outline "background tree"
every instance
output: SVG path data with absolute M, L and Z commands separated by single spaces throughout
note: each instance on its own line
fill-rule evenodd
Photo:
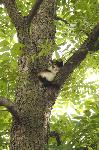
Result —
M 9 141 L 8 134 L 10 127 L 11 116 L 7 114 L 6 107 L 12 116 L 12 124 L 10 138 L 10 149 L 15 149 L 19 150 L 28 149 L 28 150 L 45 149 L 45 145 L 47 145 L 50 136 L 55 138 L 50 140 L 48 149 L 69 149 L 67 150 L 76 149 L 98 149 L 99 147 L 98 128 L 99 130 L 98 121 L 98 116 L 99 112 L 98 109 L 99 105 L 98 100 L 98 87 L 97 80 L 92 80 L 95 81 L 90 83 L 86 79 L 90 71 L 89 77 L 94 70 L 95 76 L 98 71 L 99 43 L 99 26 L 98 22 L 99 14 L 98 7 L 99 9 L 99 4 L 97 0 L 93 2 L 91 0 L 77 1 L 72 0 L 68 1 L 61 0 L 56 2 L 53 0 L 22 1 L 18 0 L 1 0 L 0 3 L 0 19 L 1 23 L 0 28 L 0 49 L 1 53 L 0 66 L 0 93 L 2 97 L 0 97 L 0 105 L 5 107 L 0 108 L 1 115 L 0 122 L 0 135 L 1 149 L 7 148 Z M 48 64 L 52 57 L 53 51 L 57 60 L 60 56 L 60 51 L 57 51 L 60 45 L 64 45 L 66 47 L 61 51 L 62 59 L 66 63 L 53 82 L 59 84 L 59 89 L 51 88 L 46 88 L 42 85 L 40 83 L 37 77 L 37 73 L 42 70 L 47 68 Z M 63 86 L 64 83 L 64 87 L 61 92 L 55 107 L 60 109 L 61 107 L 65 109 L 64 115 L 59 115 L 55 117 L 53 112 L 51 118 L 51 130 L 55 130 L 50 132 L 49 129 L 49 120 L 52 108 L 58 95 L 60 90 Z M 75 112 L 74 114 L 68 116 L 66 111 L 69 105 Z M 15 37 L 17 31 L 18 43 L 16 43 Z M 55 14 L 57 9 L 57 15 Z M 57 28 L 55 30 L 55 24 Z M 56 31 L 56 37 L 54 36 Z M 70 77 L 71 72 L 72 76 Z

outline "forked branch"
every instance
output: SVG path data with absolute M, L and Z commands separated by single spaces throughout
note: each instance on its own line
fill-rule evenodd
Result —
M 5 106 L 3 107 L 7 108 L 8 111 L 16 118 L 18 118 L 18 113 L 16 109 L 15 104 L 8 99 L 4 97 L 0 97 L 0 106 Z
M 31 22 L 33 18 L 36 14 L 40 6 L 43 1 L 44 0 L 36 0 L 36 1 L 29 13 L 29 15 L 27 17 L 27 24 L 31 24 Z

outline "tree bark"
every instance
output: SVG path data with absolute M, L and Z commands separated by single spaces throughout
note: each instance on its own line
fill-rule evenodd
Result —
M 5 105 L 12 114 L 13 118 L 11 132 L 10 150 L 45 150 L 44 146 L 47 145 L 49 134 L 49 121 L 51 110 L 59 91 L 59 89 L 55 89 L 54 87 L 46 88 L 40 83 L 37 76 L 38 72 L 48 67 L 48 63 L 51 58 L 51 53 L 46 56 L 39 56 L 41 49 L 40 45 L 47 41 L 51 45 L 50 50 L 54 44 L 55 31 L 55 27 L 53 23 L 55 16 L 55 0 L 43 0 L 42 2 L 39 0 L 35 1 L 37 2 L 30 11 L 29 15 L 24 17 L 19 13 L 15 4 L 15 0 L 2 0 L 7 10 L 10 17 L 16 28 L 18 37 L 20 43 L 23 43 L 25 47 L 22 49 L 22 53 L 20 57 L 18 62 L 19 66 L 19 76 L 17 81 L 17 85 L 15 99 L 15 104 L 9 103 L 8 100 L 6 105 L 5 100 L 1 101 L 1 105 Z M 88 52 L 95 44 L 99 35 L 99 25 L 97 25 L 97 32 L 95 40 L 91 38 L 94 34 L 93 33 L 90 40 L 90 36 L 87 41 L 81 47 L 79 51 L 78 51 L 68 60 L 63 69 L 59 75 L 56 79 L 56 83 L 59 83 L 61 87 L 67 78 L 74 69 L 83 61 L 86 56 Z M 99 49 L 99 43 L 96 48 Z M 14 116 L 13 114 L 18 114 Z M 95 33 L 95 30 L 92 31 Z
M 13 117 L 13 121 L 11 131 L 11 136 L 10 149 L 13 150 L 41 150 L 45 149 L 44 146 L 47 145 L 49 131 L 48 133 L 49 128 L 48 124 L 51 111 L 51 108 L 54 102 L 55 92 L 51 93 L 50 90 L 46 89 L 39 81 L 37 77 L 37 73 L 48 66 L 49 59 L 51 58 L 51 55 L 46 56 L 39 58 L 40 57 L 36 57 L 33 62 L 32 58 L 35 54 L 37 55 L 41 51 L 40 44 L 44 43 L 48 38 L 48 43 L 50 43 L 54 40 L 55 34 L 55 27 L 53 24 L 55 9 L 55 1 L 53 0 L 45 0 L 40 6 L 39 11 L 38 9 L 37 14 L 33 15 L 32 22 L 31 19 L 31 14 L 21 19 L 18 25 L 17 25 L 16 21 L 13 16 L 12 19 L 15 24 L 19 41 L 19 42 L 23 43 L 25 46 L 22 50 L 22 54 L 20 58 L 18 63 L 19 65 L 19 77 L 17 81 L 16 98 L 15 96 L 16 101 L 15 102 L 18 113 L 19 115 L 20 113 L 19 119 L 16 119 L 16 117 Z M 6 7 L 8 8 L 7 2 L 5 0 Z M 8 13 L 10 12 L 11 15 L 11 10 Z M 30 33 L 30 29 L 31 27 L 31 31 Z M 48 95 L 50 96 L 48 99 Z M 30 21 L 31 25 L 29 23 Z

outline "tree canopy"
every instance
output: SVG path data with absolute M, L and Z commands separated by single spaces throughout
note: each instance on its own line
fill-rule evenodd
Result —
M 99 30 L 99 1 L 97 0 L 91 1 L 93 0 L 57 0 L 57 13 L 55 14 L 54 23 L 56 26 L 56 30 L 55 43 L 52 50 L 53 54 L 53 58 L 57 59 L 61 58 L 64 62 L 64 63 L 70 67 L 69 59 L 72 59 L 72 63 L 76 64 L 76 61 L 79 61 L 79 57 L 80 55 L 78 51 L 79 50 L 86 56 L 84 60 L 82 56 L 80 63 L 74 66 L 75 70 L 71 69 L 68 74 L 68 70 L 62 73 L 63 77 L 67 72 L 67 78 L 53 107 L 50 120 L 51 136 L 47 148 L 50 150 L 88 150 L 99 150 L 99 50 L 99 35 L 97 41 L 93 43 L 96 36 L 92 37 L 94 31 L 95 34 L 99 34 L 99 31 L 96 32 L 97 27 Z M 0 3 L 0 96 L 5 97 L 14 101 L 15 95 L 16 81 L 18 73 L 18 59 L 21 53 L 20 49 L 24 47 L 24 45 L 18 42 L 15 28 L 1 0 Z M 12 118 L 10 114 L 5 107 L 1 106 L 0 109 L 0 150 L 9 150 L 9 138 L 11 122 Z M 31 9 L 33 4 L 35 5 L 35 0 L 16 0 L 17 5 L 19 12 L 21 12 L 23 16 L 27 15 Z M 43 49 L 39 54 L 39 56 L 46 56 L 51 50 L 51 42 L 49 45 L 47 39 L 45 42 L 39 46 Z M 87 45 L 88 52 L 86 54 L 84 47 L 82 48 L 83 44 Z M 64 81 L 59 80 L 60 83 Z M 73 60 L 72 56 L 75 58 Z

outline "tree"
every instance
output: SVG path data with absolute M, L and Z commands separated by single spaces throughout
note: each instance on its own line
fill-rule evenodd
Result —
M 13 78 L 14 80 L 17 77 L 15 93 L 15 99 L 13 103 L 11 100 L 13 95 L 12 93 L 8 94 L 1 92 L 2 96 L 0 99 L 0 105 L 6 107 L 9 112 L 11 113 L 12 117 L 12 124 L 10 138 L 10 149 L 23 150 L 23 149 L 32 150 L 40 149 L 43 150 L 45 145 L 47 145 L 50 136 L 55 136 L 58 141 L 60 146 L 61 142 L 56 132 L 49 132 L 49 120 L 51 112 L 52 106 L 53 106 L 61 88 L 64 84 L 70 75 L 80 64 L 86 57 L 88 53 L 98 52 L 99 48 L 99 44 L 98 40 L 99 34 L 99 24 L 97 20 L 94 21 L 94 26 L 89 27 L 93 30 L 88 34 L 87 32 L 87 37 L 83 36 L 82 40 L 83 42 L 78 49 L 72 53 L 72 56 L 70 56 L 59 73 L 57 75 L 53 83 L 58 84 L 60 88 L 50 87 L 45 88 L 39 81 L 37 75 L 42 69 L 46 69 L 54 51 L 53 49 L 56 49 L 55 38 L 55 34 L 56 30 L 54 20 L 59 20 L 65 23 L 65 26 L 70 23 L 66 20 L 56 16 L 56 4 L 55 0 L 47 0 L 43 1 L 41 0 L 37 0 L 34 4 L 30 11 L 31 1 L 27 2 L 28 10 L 30 10 L 28 14 L 24 11 L 22 9 L 20 14 L 20 7 L 21 2 L 13 0 L 1 0 L 0 3 L 4 5 L 11 20 L 16 30 L 19 44 L 15 44 L 11 50 L 11 54 L 8 52 L 3 54 L 5 59 L 5 60 L 1 62 L 4 66 L 6 63 L 6 70 L 7 78 L 6 75 L 3 79 L 10 80 L 9 75 L 14 73 Z M 57 10 L 61 2 L 63 6 L 63 12 L 69 9 L 65 4 L 67 2 L 63 1 L 57 1 Z M 1 44 L 7 48 L 6 46 L 10 44 L 11 40 L 4 40 Z M 77 27 L 82 30 L 82 23 L 78 22 Z M 16 56 L 19 55 L 18 66 L 16 65 Z M 74 6 L 75 10 L 74 12 L 77 16 L 79 11 L 78 12 Z M 16 72 L 16 67 L 14 71 L 14 66 L 18 67 L 18 72 Z M 14 88 L 15 84 L 13 81 L 13 83 L 11 88 Z M 71 15 L 71 25 L 74 20 L 73 20 Z M 76 34 L 79 33 L 79 29 L 78 32 L 76 27 Z M 7 61 L 8 57 L 10 58 L 10 62 Z M 85 27 L 84 29 L 84 35 L 86 32 Z M 7 93 L 14 92 L 9 90 Z M 12 68 L 12 72 L 8 67 Z M 23 1 L 22 8 L 23 8 L 24 1 Z M 75 4 L 72 0 L 71 3 Z M 60 42 L 61 45 L 64 41 Z M 65 13 L 63 17 L 65 18 Z M 7 97 L 3 96 L 7 95 Z

